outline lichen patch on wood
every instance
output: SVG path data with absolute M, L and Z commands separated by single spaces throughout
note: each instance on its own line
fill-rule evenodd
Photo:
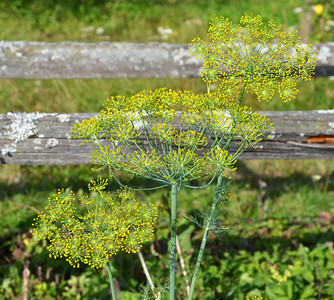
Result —
M 50 138 L 47 142 L 45 146 L 47 148 L 53 148 L 59 145 L 59 141 L 55 138 Z
M 3 157 L 17 151 L 17 143 L 27 140 L 31 136 L 36 135 L 37 131 L 35 122 L 39 119 L 44 117 L 47 114 L 36 112 L 31 113 L 21 112 L 8 112 L 6 115 L 7 119 L 9 122 L 2 127 L 8 130 L 1 134 L 7 138 L 7 139 L 13 141 L 9 144 L 7 144 L 2 148 L 0 150 Z
M 70 118 L 69 115 L 65 114 L 61 114 L 57 116 L 57 117 L 61 123 L 68 122 L 70 122 Z
M 26 140 L 28 137 L 36 134 L 36 128 L 35 121 L 45 116 L 45 114 L 37 112 L 30 113 L 22 112 L 24 113 L 18 112 L 7 112 L 7 116 L 11 124 L 3 126 L 9 130 L 4 134 L 11 140 L 15 143 Z

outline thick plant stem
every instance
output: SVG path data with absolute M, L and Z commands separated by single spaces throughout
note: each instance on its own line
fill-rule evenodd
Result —
M 175 298 L 175 283 L 176 261 L 176 246 L 177 214 L 177 188 L 174 184 L 172 187 L 171 200 L 171 242 L 170 263 L 170 300 L 174 300 Z
M 110 286 L 112 294 L 112 300 L 116 300 L 116 296 L 115 287 L 114 287 L 112 274 L 110 261 L 108 261 L 106 265 L 109 277 Z
M 214 199 L 212 203 L 210 214 L 208 219 L 207 222 L 205 230 L 200 247 L 196 262 L 191 284 L 190 291 L 188 298 L 188 300 L 191 300 L 193 297 L 197 277 L 199 273 L 201 261 L 203 257 L 204 251 L 206 246 L 207 238 L 209 232 L 211 228 L 212 223 L 215 210 L 217 205 L 219 201 L 219 195 L 220 195 L 219 191 L 222 185 L 223 179 L 223 172 L 221 171 L 218 176 L 217 185 L 215 190 Z

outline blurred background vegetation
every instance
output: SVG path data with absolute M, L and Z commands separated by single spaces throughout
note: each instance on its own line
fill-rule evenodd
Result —
M 199 281 L 197 299 L 245 299 L 252 296 L 262 296 L 266 299 L 333 299 L 334 281 L 333 231 L 334 227 L 334 162 L 322 160 L 284 161 L 242 161 L 238 163 L 238 171 L 233 174 L 233 201 L 225 207 L 226 223 L 233 225 L 233 231 L 222 241 L 214 241 L 209 245 Z M 0 39 L 54 42 L 65 41 L 92 42 L 152 42 L 189 43 L 198 36 L 205 40 L 209 21 L 216 16 L 225 16 L 237 23 L 244 12 L 259 14 L 266 20 L 272 19 L 287 30 L 292 28 L 300 30 L 304 42 L 322 43 L 334 41 L 334 5 L 332 1 L 310 0 L 253 1 L 247 0 L 134 0 L 130 1 L 84 0 L 71 1 L 61 0 L 1 0 L 0 5 Z M 94 174 L 88 166 L 46 166 L 38 167 L 1 165 L 0 170 L 0 299 L 18 299 L 23 296 L 23 275 L 29 270 L 29 299 L 109 299 L 106 271 L 97 272 L 87 268 L 74 270 L 64 261 L 50 259 L 44 245 L 33 240 L 29 232 L 33 218 L 47 204 L 47 199 L 61 187 L 71 187 L 79 196 L 87 192 L 87 181 L 106 174 Z M 145 89 L 164 87 L 202 92 L 206 88 L 200 79 L 165 79 L 23 80 L 0 80 L 0 114 L 11 110 L 23 112 L 97 112 L 106 98 L 119 94 L 127 96 Z M 332 109 L 334 101 L 333 78 L 316 78 L 300 85 L 300 93 L 292 103 L 283 103 L 277 98 L 267 103 L 258 103 L 254 97 L 248 97 L 244 102 L 258 110 L 301 110 Z M 205 209 L 211 198 L 212 188 L 197 193 L 187 190 L 181 191 L 179 206 L 180 231 L 185 260 L 191 272 L 202 232 L 181 218 L 191 208 Z M 153 277 L 162 285 L 168 276 L 168 258 L 164 249 L 168 243 L 169 217 L 167 212 L 162 212 L 158 224 L 155 244 L 146 246 L 144 254 Z M 138 293 L 145 283 L 138 259 L 134 256 L 118 255 L 114 261 L 114 272 L 123 293 L 123 299 L 138 299 Z M 138 198 L 161 205 L 169 192 L 160 190 L 152 193 L 140 193 Z M 147 183 L 124 177 L 124 179 L 140 187 Z M 184 291 L 184 280 L 180 274 L 178 283 L 180 291 Z M 110 190 L 118 189 L 114 183 Z M 180 292 L 180 300 L 186 297 Z

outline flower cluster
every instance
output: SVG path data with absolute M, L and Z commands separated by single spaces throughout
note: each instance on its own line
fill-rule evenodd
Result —
M 84 196 L 79 199 L 81 206 L 86 206 L 87 210 L 86 214 L 81 214 L 78 210 L 78 205 L 75 205 L 76 200 L 73 191 L 67 190 L 60 190 L 51 198 L 49 198 L 49 204 L 45 209 L 34 221 L 32 234 L 37 236 L 38 240 L 47 239 L 50 243 L 48 249 L 50 253 L 50 257 L 57 258 L 65 257 L 68 262 L 74 267 L 79 267 L 81 263 L 87 264 L 92 267 L 99 268 L 103 267 L 108 261 L 110 257 L 115 255 L 120 250 L 129 253 L 137 253 L 141 248 L 143 243 L 152 239 L 153 235 L 153 225 L 157 218 L 157 208 L 151 204 L 139 204 L 134 197 L 134 194 L 128 190 L 120 189 L 114 197 L 108 192 L 104 191 L 107 184 L 107 180 L 99 180 L 90 182 L 89 187 L 90 191 L 96 196 L 92 197 Z
M 179 188 L 186 183 L 204 176 L 203 172 L 209 164 L 217 170 L 233 169 L 233 163 L 242 150 L 250 144 L 254 145 L 260 140 L 262 135 L 270 129 L 269 120 L 248 108 L 226 101 L 221 93 L 195 94 L 189 91 L 180 92 L 164 89 L 159 89 L 154 91 L 144 91 L 128 98 L 118 97 L 108 100 L 99 115 L 92 119 L 83 121 L 75 126 L 73 131 L 77 138 L 83 138 L 93 144 L 96 149 L 92 155 L 92 162 L 102 169 L 107 168 L 111 170 L 116 169 L 151 179 L 163 186 L 175 185 Z M 240 140 L 235 155 L 227 155 L 232 141 L 236 139 Z
M 314 71 L 316 61 L 315 54 L 315 48 L 311 45 L 303 45 L 296 31 L 283 32 L 272 20 L 265 24 L 260 16 L 256 16 L 244 14 L 241 18 L 240 24 L 234 24 L 227 18 L 217 17 L 210 24 L 208 32 L 210 43 L 205 42 L 198 38 L 194 39 L 190 46 L 190 53 L 204 63 L 201 72 L 204 81 L 211 83 L 220 80 L 220 91 L 227 99 L 234 99 L 238 97 L 242 88 L 247 92 L 256 94 L 259 100 L 270 100 L 277 90 L 281 98 L 285 101 L 291 101 L 298 92 L 297 85 L 298 79 L 309 80 Z

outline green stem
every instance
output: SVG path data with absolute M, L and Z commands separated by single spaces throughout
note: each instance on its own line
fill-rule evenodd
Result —
M 199 273 L 201 261 L 203 257 L 204 251 L 206 246 L 207 238 L 209 232 L 212 224 L 214 213 L 214 212 L 219 201 L 219 194 L 221 194 L 217 192 L 221 187 L 223 179 L 223 172 L 220 172 L 218 177 L 216 189 L 215 194 L 210 213 L 202 240 L 200 247 L 199 253 L 197 257 L 197 261 L 196 262 L 191 284 L 190 291 L 188 298 L 188 300 L 191 300 L 193 297 L 197 277 Z
M 237 101 L 237 105 L 239 105 L 240 107 L 242 99 L 245 91 L 246 85 L 245 83 L 244 83 L 241 90 Z
M 112 274 L 110 261 L 108 261 L 106 265 L 109 277 L 110 286 L 112 294 L 112 300 L 116 300 L 117 299 L 116 296 L 115 287 L 114 287 Z
M 211 83 L 210 81 L 207 85 L 207 93 L 210 94 L 211 90 Z
M 171 204 L 171 242 L 170 263 L 170 300 L 174 300 L 175 298 L 175 281 L 176 261 L 176 239 L 177 221 L 176 216 L 177 218 L 177 189 L 176 185 L 172 185 Z
M 192 279 L 189 296 L 188 295 L 188 300 L 191 300 L 193 297 L 193 295 L 197 278 L 200 268 L 201 261 L 203 257 L 204 251 L 206 246 L 207 238 L 209 232 L 212 224 L 214 213 L 214 212 L 219 201 L 219 197 L 220 193 L 218 192 L 220 189 L 222 185 L 223 175 L 223 170 L 220 170 L 218 177 L 214 198 L 212 204 L 210 213 L 202 240 L 200 248 L 195 267 Z M 245 91 L 246 85 L 247 84 L 243 84 L 242 88 L 239 95 L 237 102 L 237 105 L 241 106 L 242 99 Z M 231 133 L 227 143 L 226 146 L 226 150 L 229 151 L 231 146 L 231 143 L 233 138 L 233 134 Z M 234 121 L 233 126 L 234 128 L 236 124 Z

